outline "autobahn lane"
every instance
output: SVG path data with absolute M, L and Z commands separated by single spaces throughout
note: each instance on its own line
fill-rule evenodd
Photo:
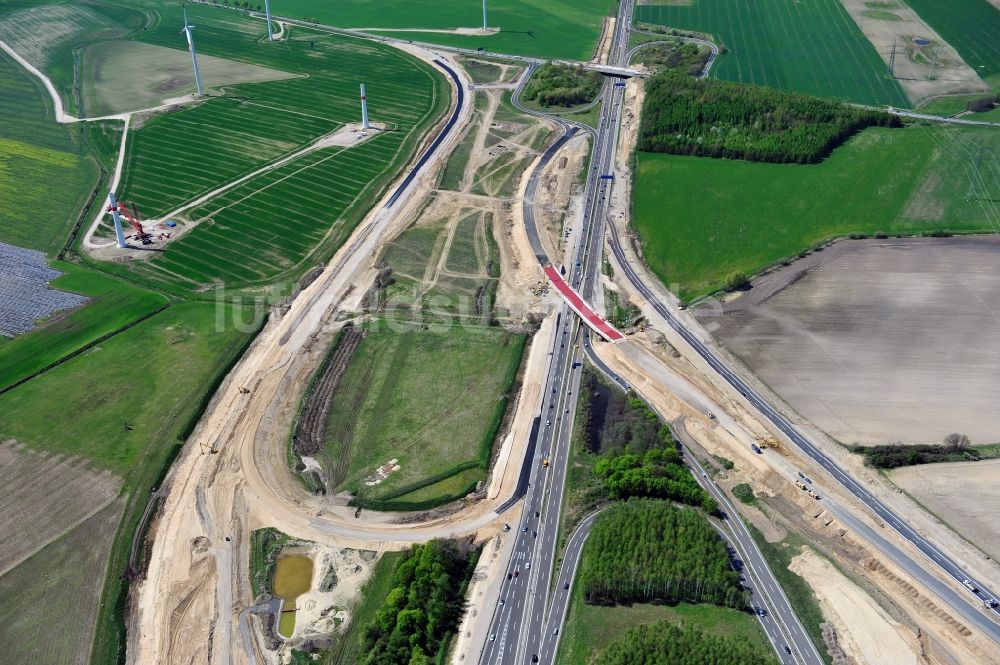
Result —
M 880 519 L 908 541 L 930 561 L 962 586 L 967 583 L 977 590 L 968 592 L 977 599 L 979 605 L 998 602 L 996 594 L 986 588 L 936 546 L 923 537 L 836 464 L 752 389 L 747 383 L 728 367 L 663 304 L 630 266 L 622 248 L 617 228 L 611 224 L 611 249 L 630 283 L 664 319 L 673 330 L 716 372 L 795 445 L 824 469 L 836 481 L 862 502 Z M 952 591 L 943 597 L 964 619 L 981 630 L 993 640 L 1000 643 L 1000 626 Z M 923 584 L 938 589 L 942 587 L 930 572 L 920 567 L 917 576 Z M 1000 611 L 995 606 L 989 610 L 995 617 L 1000 617 Z M 904 564 L 905 560 L 897 559 L 897 563 Z

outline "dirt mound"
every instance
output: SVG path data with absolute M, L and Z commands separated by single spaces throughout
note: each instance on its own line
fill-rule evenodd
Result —
M 312 456 L 322 450 L 325 444 L 326 420 L 334 394 L 354 352 L 365 334 L 361 331 L 351 326 L 344 329 L 338 344 L 320 371 L 320 375 L 316 380 L 305 400 L 302 410 L 297 420 L 293 436 L 293 450 L 297 456 Z

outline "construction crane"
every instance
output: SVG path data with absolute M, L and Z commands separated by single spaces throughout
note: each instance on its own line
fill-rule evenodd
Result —
M 152 241 L 152 236 L 144 230 L 139 220 L 137 210 L 134 202 L 130 212 L 123 202 L 118 201 L 118 212 L 126 218 L 135 231 L 135 238 L 143 243 L 143 245 L 149 245 Z

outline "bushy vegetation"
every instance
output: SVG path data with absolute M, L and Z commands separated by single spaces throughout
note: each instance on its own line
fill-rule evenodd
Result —
M 739 483 L 732 488 L 732 494 L 743 503 L 750 505 L 754 504 L 756 502 L 756 498 L 752 489 L 748 483 Z
M 683 460 L 681 453 L 668 428 L 642 400 L 603 383 L 589 366 L 583 373 L 580 394 L 587 397 L 581 400 L 575 422 L 575 437 L 590 454 L 581 461 L 588 471 L 586 475 L 599 481 L 604 495 L 610 498 L 648 497 L 668 499 L 699 507 L 714 515 L 718 509 L 715 500 L 700 487 Z M 577 484 L 588 486 L 586 501 L 591 506 L 596 505 L 595 487 L 584 478 L 577 478 Z
M 470 550 L 453 541 L 432 541 L 411 548 L 397 565 L 393 575 L 393 586 L 382 607 L 365 629 L 363 636 L 361 665 L 418 665 L 444 661 L 451 638 L 463 611 L 466 587 L 479 557 L 479 550 Z
M 901 126 L 899 118 L 882 112 L 850 107 L 840 103 L 764 87 L 698 79 L 668 71 L 652 77 L 647 83 L 640 130 L 639 149 L 643 151 L 728 158 L 779 163 L 814 163 L 820 161 L 853 134 L 869 126 Z
M 695 43 L 671 40 L 667 43 L 652 44 L 643 48 L 635 58 L 638 62 L 658 70 L 671 70 L 697 77 L 702 73 L 711 55 L 711 48 Z
M 742 665 L 769 665 L 775 661 L 770 654 L 744 640 L 709 635 L 691 626 L 680 626 L 666 622 L 662 622 L 652 625 L 642 625 L 628 631 L 621 640 L 610 645 L 596 660 L 597 665 L 633 665 L 640 662 L 646 665 L 702 665 L 706 663 L 738 663 Z
M 604 481 L 605 486 L 612 496 L 619 499 L 633 497 L 651 497 L 668 499 L 699 507 L 712 514 L 719 512 L 717 503 L 706 491 L 702 489 L 688 469 L 684 465 L 675 444 L 664 440 L 663 448 L 649 450 L 641 454 L 627 453 L 598 460 L 594 470 L 596 475 Z
M 602 75 L 596 72 L 586 70 L 581 66 L 559 65 L 549 63 L 537 69 L 528 83 L 524 88 L 521 96 L 524 100 L 536 102 L 544 107 L 557 106 L 566 107 L 591 102 L 601 89 Z
M 746 592 L 740 588 L 740 576 L 730 564 L 725 543 L 701 513 L 694 510 L 679 508 L 666 501 L 634 499 L 611 506 L 597 519 L 586 542 L 579 579 L 586 601 L 593 604 L 627 604 L 633 602 L 657 602 L 671 604 L 679 602 L 706 603 L 741 609 L 747 605 Z
M 944 462 L 977 461 L 1000 456 L 1000 451 L 997 446 L 989 446 L 973 447 L 966 436 L 958 434 L 951 434 L 940 444 L 928 444 L 906 445 L 900 443 L 874 446 L 855 445 L 851 448 L 852 452 L 864 455 L 866 465 L 882 469 L 891 469 L 905 466 Z
M 976 113 L 981 113 L 990 111 L 1000 106 L 1000 93 L 989 95 L 970 100 L 966 105 L 966 110 Z
M 278 557 L 283 547 L 290 540 L 289 536 L 274 528 L 269 527 L 251 531 L 249 571 L 251 583 L 255 598 L 264 593 L 272 593 L 273 579 Z

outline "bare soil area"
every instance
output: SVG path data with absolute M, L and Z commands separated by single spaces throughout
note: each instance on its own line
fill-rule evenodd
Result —
M 86 461 L 79 458 L 34 451 L 12 440 L 0 443 L 0 533 L 0 576 L 32 554 L 99 511 L 114 500 L 121 486 L 121 479 L 109 472 L 92 469 Z
M 1000 349 L 994 342 L 1000 330 L 1000 318 L 989 304 L 1000 302 L 1000 238 L 983 237 L 862 241 L 844 241 L 760 278 L 749 292 L 727 302 L 699 308 L 698 315 L 704 325 L 717 324 L 715 336 L 798 413 L 842 443 L 937 442 L 953 430 L 968 434 L 974 443 L 994 442 L 1000 438 L 1000 410 L 995 409 L 995 396 L 1000 389 Z
M 829 562 L 807 548 L 794 558 L 789 569 L 805 579 L 816 595 L 825 618 L 835 625 L 839 646 L 855 663 L 873 665 L 915 665 L 919 662 L 915 652 L 919 652 L 919 647 L 913 633 L 890 616 L 863 590 L 840 572 Z
M 953 47 L 946 42 L 912 9 L 901 1 L 884 3 L 884 8 L 873 11 L 872 3 L 864 0 L 843 0 L 842 4 L 888 66 L 891 62 L 894 75 L 914 105 L 919 105 L 939 96 L 984 91 L 989 89 L 973 69 L 965 62 Z
M 938 517 L 993 558 L 1000 558 L 1000 524 L 997 520 L 996 508 L 1000 503 L 1000 459 L 982 461 L 935 464 L 906 467 L 891 471 L 888 476 L 896 484 Z

